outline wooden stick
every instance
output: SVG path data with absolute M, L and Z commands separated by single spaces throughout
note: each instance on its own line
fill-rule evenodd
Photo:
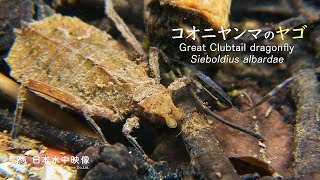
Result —
M 70 131 L 65 131 L 50 125 L 49 123 L 31 119 L 27 118 L 23 118 L 20 125 L 20 129 L 19 134 L 35 139 L 39 140 L 45 144 L 45 145 L 67 151 L 76 154 L 86 149 L 91 146 L 96 146 L 105 144 L 104 142 L 96 138 L 89 137 L 84 135 L 75 133 Z M 13 125 L 13 114 L 12 114 L 5 110 L 0 109 L 0 130 L 10 130 Z
M 175 102 L 179 108 L 182 108 L 185 112 L 185 118 L 181 128 L 182 133 L 181 134 L 191 159 L 191 163 L 193 167 L 196 171 L 200 172 L 200 176 L 206 179 L 240 179 L 233 166 L 228 159 L 225 154 L 220 144 L 216 138 L 212 129 L 207 123 L 205 118 L 202 114 L 198 113 L 196 108 L 191 108 L 196 106 L 195 100 L 192 98 L 192 94 L 190 92 L 186 87 L 179 90 L 175 93 Z
M 62 111 L 59 107 L 39 97 L 33 93 L 28 91 L 26 95 L 26 100 L 24 104 L 26 110 L 35 117 L 40 120 L 45 121 L 63 130 L 68 130 L 72 131 L 92 137 L 97 137 L 97 135 L 92 131 L 90 127 L 83 124 L 66 112 Z M 0 95 L 6 98 L 12 102 L 16 102 L 18 91 L 20 85 L 4 75 L 0 73 Z
M 295 135 L 295 152 L 294 152 L 296 164 L 295 167 L 295 177 L 298 178 L 315 175 L 317 174 L 320 175 L 320 106 L 320 84 L 316 76 L 316 72 L 309 71 L 298 78 L 292 83 L 291 88 L 291 93 L 294 100 L 296 104 L 297 112 L 296 116 Z M 309 52 L 305 52 L 303 48 L 296 44 L 297 49 L 288 60 L 290 61 L 289 70 L 293 73 L 300 69 L 308 68 L 312 68 L 314 66 L 313 61 L 313 57 L 309 55 Z

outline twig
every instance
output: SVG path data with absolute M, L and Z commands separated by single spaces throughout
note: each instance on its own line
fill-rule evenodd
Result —
M 92 137 L 98 137 L 91 129 L 91 128 L 81 123 L 69 114 L 63 111 L 55 105 L 45 100 L 30 92 L 27 92 L 26 96 L 26 100 L 24 104 L 26 110 L 39 119 L 47 122 L 54 125 L 59 128 L 63 130 L 68 130 L 72 131 Z M 4 75 L 0 73 L 0 95 L 6 98 L 12 102 L 16 102 L 19 86 L 20 85 Z
M 224 153 L 222 149 L 211 128 L 206 121 L 205 117 L 203 115 L 196 112 L 196 108 L 191 108 L 196 106 L 194 102 L 195 102 L 192 96 L 187 88 L 184 88 L 176 92 L 175 97 L 177 106 L 185 111 L 186 116 L 182 125 L 181 129 L 182 133 L 182 137 L 189 153 L 191 159 L 191 163 L 194 169 L 199 171 L 203 179 L 240 179 L 234 168 Z
M 296 178 L 314 174 L 320 174 L 320 127 L 319 123 L 320 121 L 319 117 L 320 113 L 320 91 L 319 93 L 320 85 L 317 80 L 315 72 L 308 71 L 300 77 L 295 80 L 291 87 L 291 92 L 295 101 L 297 109 L 296 121 L 295 138 L 295 159 L 296 163 L 295 170 L 295 174 Z M 313 67 L 312 57 L 310 57 L 309 53 L 300 48 L 295 51 L 295 53 L 288 59 L 292 62 L 289 68 L 292 74 L 294 72 L 298 69 L 295 68 L 306 68 Z
M 91 146 L 103 145 L 103 142 L 95 138 L 90 137 L 83 135 L 77 134 L 73 132 L 68 131 L 64 131 L 58 128 L 52 126 L 45 122 L 42 122 L 25 118 L 23 118 L 19 129 L 19 134 L 35 139 L 42 141 L 45 144 L 51 147 L 55 147 L 60 149 L 67 150 L 75 154 L 86 149 Z M 8 112 L 8 111 L 0 109 L 0 130 L 11 130 L 13 123 L 12 119 L 13 115 Z

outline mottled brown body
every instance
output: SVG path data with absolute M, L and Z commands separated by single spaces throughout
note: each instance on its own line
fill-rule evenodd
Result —
M 183 116 L 183 112 L 174 105 L 172 99 L 172 91 L 159 84 L 156 83 L 155 79 L 149 77 L 145 68 L 130 60 L 124 48 L 108 34 L 75 18 L 54 15 L 41 21 L 32 23 L 25 23 L 21 31 L 17 33 L 17 37 L 8 57 L 6 60 L 11 69 L 11 76 L 37 94 L 62 106 L 65 106 L 92 116 L 99 116 L 110 120 L 116 122 L 123 120 L 131 115 L 144 115 L 152 121 L 156 121 L 165 122 L 169 127 L 173 128 L 177 126 L 177 122 L 181 120 Z

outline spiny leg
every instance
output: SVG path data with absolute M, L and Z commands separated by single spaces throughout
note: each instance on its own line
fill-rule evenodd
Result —
M 159 58 L 159 49 L 155 47 L 150 47 L 149 52 L 149 66 L 151 74 L 151 76 L 155 79 L 157 84 L 160 84 L 160 79 L 161 79 L 160 75 Z
M 150 159 L 149 159 L 147 155 L 139 144 L 134 137 L 130 134 L 134 128 L 139 128 L 140 124 L 139 123 L 139 118 L 134 116 L 135 117 L 128 118 L 125 123 L 122 130 L 123 135 L 127 138 L 134 147 L 141 155 L 145 161 L 148 168 L 148 170 L 152 175 L 156 177 L 156 179 L 160 179 L 160 177 L 159 175 L 152 165 L 153 161 Z
M 172 62 L 169 58 L 162 50 L 158 49 L 158 50 L 161 55 L 161 56 L 165 62 L 169 67 L 173 73 L 176 77 L 181 78 L 182 76 L 180 72 L 181 71 L 177 71 L 177 69 L 180 69 L 175 67 Z
M 101 129 L 89 113 L 85 112 L 84 111 L 84 115 L 89 124 L 95 132 L 96 133 L 98 134 L 105 144 L 109 144 L 107 140 L 105 138 L 104 134 L 103 134 Z
M 20 123 L 21 123 L 22 114 L 23 110 L 24 102 L 26 100 L 25 95 L 26 97 L 26 91 L 27 91 L 25 86 L 23 85 L 21 85 L 19 89 L 17 101 L 16 106 L 14 117 L 12 128 L 10 135 L 13 138 L 15 138 L 18 132 Z
M 145 160 L 149 158 L 148 157 L 142 148 L 133 136 L 130 134 L 134 128 L 139 128 L 139 118 L 137 117 L 132 117 L 127 119 L 123 127 L 122 132 L 124 135 L 138 151 L 142 155 Z
M 134 49 L 138 57 L 139 58 L 138 63 L 145 63 L 146 58 L 146 54 L 145 54 L 143 49 L 140 43 L 135 37 L 130 30 L 123 20 L 115 10 L 113 5 L 112 0 L 104 0 L 105 4 L 105 12 L 108 17 L 112 20 L 117 28 L 128 43 L 131 47 L 133 49 Z

